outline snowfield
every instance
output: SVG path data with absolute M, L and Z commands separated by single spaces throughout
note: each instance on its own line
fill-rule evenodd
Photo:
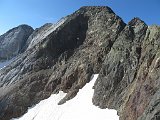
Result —
M 102 109 L 101 109 L 97 107 L 92 104 L 92 98 L 94 90 L 92 88 L 98 76 L 98 74 L 95 74 L 90 82 L 91 83 L 86 84 L 78 93 L 76 97 L 62 105 L 58 105 L 58 103 L 66 94 L 61 91 L 56 96 L 55 94 L 50 96 L 48 99 L 43 100 L 35 106 L 34 107 L 29 109 L 27 113 L 21 117 L 16 119 L 11 119 L 14 120 L 119 120 L 119 117 L 116 110 Z

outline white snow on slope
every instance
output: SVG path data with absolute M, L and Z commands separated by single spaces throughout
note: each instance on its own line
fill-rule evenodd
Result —
M 34 107 L 28 110 L 28 112 L 23 116 L 18 119 L 12 119 L 15 120 L 119 120 L 116 110 L 102 109 L 101 109 L 97 107 L 92 104 L 92 98 L 94 90 L 92 88 L 96 79 L 97 79 L 98 75 L 99 74 L 95 74 L 93 78 L 90 83 L 86 84 L 78 93 L 76 97 L 62 105 L 57 105 L 57 104 L 66 94 L 62 92 L 60 92 L 56 95 L 52 95 L 47 99 L 42 101 Z

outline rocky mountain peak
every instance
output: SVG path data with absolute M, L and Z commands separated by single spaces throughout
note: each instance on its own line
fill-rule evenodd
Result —
M 4 34 L 0 36 L 0 62 L 1 60 L 12 59 L 10 58 L 14 57 L 23 51 L 23 47 L 24 47 L 28 38 L 31 34 L 33 32 L 33 28 L 30 26 L 24 24 L 22 25 L 21 25 L 10 30 Z
M 143 21 L 138 18 L 134 18 L 127 24 L 108 7 L 95 6 L 95 7 L 86 6 L 81 8 L 69 16 L 63 18 L 55 24 L 47 24 L 35 30 L 29 37 L 27 41 L 25 52 L 20 55 L 8 66 L 0 70 L 0 119 L 4 120 L 8 120 L 14 117 L 18 117 L 25 113 L 29 107 L 48 97 L 52 94 L 61 91 L 65 92 L 66 96 L 61 100 L 60 99 L 59 104 L 63 104 L 67 101 L 75 97 L 79 90 L 85 86 L 90 80 L 91 76 L 94 74 L 99 74 L 99 76 L 95 83 L 94 87 L 93 104 L 102 108 L 108 108 L 115 109 L 119 112 L 120 120 L 132 120 L 155 119 L 155 116 L 159 115 L 159 100 L 157 99 L 159 96 L 158 92 L 160 87 L 159 74 L 159 56 L 160 58 L 159 49 L 159 27 L 148 27 Z M 11 39 L 6 39 L 9 37 L 4 37 L 6 41 L 11 40 L 15 42 L 16 41 L 14 35 L 10 36 Z M 8 47 L 2 50 L 4 52 Z M 1 37 L 1 41 L 5 41 Z M 19 34 L 17 35 L 21 36 L 23 35 Z
M 34 29 L 30 26 L 26 24 L 21 24 L 23 25 L 20 25 L 16 27 L 17 29 L 20 28 L 26 30 L 32 30 Z
M 100 16 L 106 15 L 104 16 L 109 15 L 107 16 L 111 15 L 109 16 L 114 15 L 116 14 L 112 11 L 112 9 L 111 8 L 104 6 L 85 6 L 83 7 L 82 7 L 78 10 L 72 14 L 71 15 L 72 17 L 80 15 L 82 15 L 90 17 L 96 17 L 98 15 L 102 15 Z
M 137 17 L 136 17 L 132 19 L 128 24 L 132 26 L 134 26 L 138 24 L 146 24 L 144 21 Z
M 134 18 L 127 24 L 133 28 L 135 33 L 144 33 L 144 31 L 146 31 L 148 26 L 147 25 L 144 21 L 137 17 Z
M 85 6 L 81 7 L 78 11 L 83 13 L 84 12 L 94 12 L 97 11 L 95 12 L 104 11 L 110 13 L 114 13 L 112 9 L 110 7 L 104 6 Z

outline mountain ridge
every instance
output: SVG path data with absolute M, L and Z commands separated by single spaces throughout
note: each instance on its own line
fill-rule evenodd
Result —
M 159 81 L 158 76 L 159 60 L 158 58 L 159 42 L 158 42 L 160 33 L 159 28 L 154 26 L 148 27 L 143 21 L 138 18 L 134 18 L 127 24 L 108 7 L 87 7 L 83 7 L 72 14 L 66 17 L 64 21 L 56 27 L 51 28 L 49 34 L 42 28 L 42 30 L 37 30 L 38 33 L 33 33 L 28 43 L 29 44 L 36 35 L 47 35 L 43 38 L 37 37 L 35 41 L 40 40 L 37 43 L 25 51 L 20 55 L 8 66 L 0 70 L 0 106 L 0 119 L 4 120 L 8 120 L 14 117 L 18 117 L 26 112 L 28 107 L 33 105 L 42 100 L 49 97 L 52 93 L 56 93 L 61 90 L 68 94 L 61 100 L 59 104 L 63 104 L 68 100 L 72 99 L 83 86 L 88 83 L 92 74 L 100 74 L 94 86 L 93 104 L 102 108 L 111 108 L 117 110 L 121 120 L 127 120 L 160 119 L 155 115 L 159 115 L 158 101 Z M 49 30 L 50 27 L 46 27 L 46 31 Z M 153 110 L 149 113 L 147 112 L 151 109 Z M 158 82 L 151 82 L 155 80 Z M 49 26 L 53 26 L 50 23 Z M 153 73 L 149 72 L 152 70 Z

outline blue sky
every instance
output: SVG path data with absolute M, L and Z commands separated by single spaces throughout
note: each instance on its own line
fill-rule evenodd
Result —
M 111 7 L 114 12 L 118 15 L 126 22 L 130 21 L 133 17 L 139 17 L 143 20 L 149 25 L 153 24 L 157 24 L 160 25 L 160 0 L 0 0 L 0 34 L 1 34 L 12 28 L 21 24 L 27 24 L 35 28 L 39 27 L 48 22 L 50 22 L 54 23 L 62 17 L 63 17 L 74 12 L 74 11 L 78 9 L 82 6 L 107 6 Z

